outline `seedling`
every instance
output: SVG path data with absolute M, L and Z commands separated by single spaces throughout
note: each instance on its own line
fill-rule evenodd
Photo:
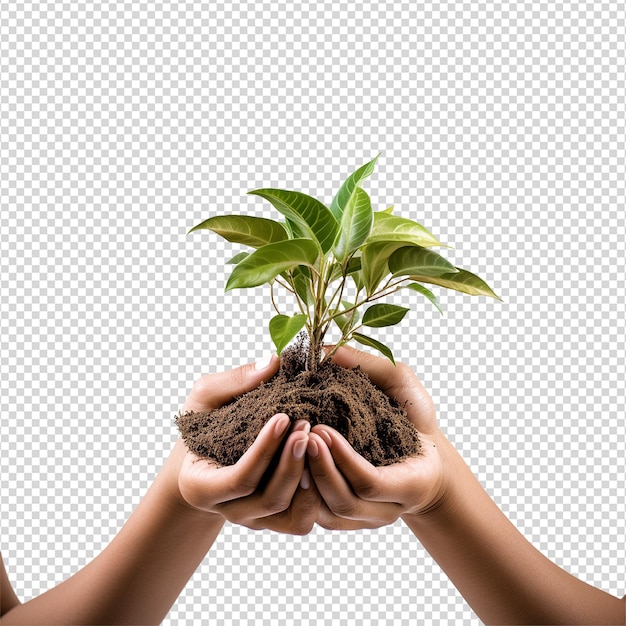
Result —
M 388 346 L 362 332 L 366 328 L 386 327 L 401 323 L 409 308 L 381 301 L 404 288 L 430 301 L 441 312 L 437 298 L 425 284 L 434 285 L 472 295 L 482 295 L 500 299 L 482 279 L 466 270 L 456 267 L 432 249 L 444 245 L 420 223 L 393 214 L 393 206 L 377 212 L 373 210 L 370 198 L 360 185 L 374 170 L 377 157 L 358 169 L 344 181 L 329 206 L 302 192 L 265 188 L 248 192 L 268 200 L 285 219 L 281 221 L 244 215 L 226 215 L 211 217 L 192 228 L 189 232 L 209 229 L 231 242 L 248 246 L 255 251 L 238 253 L 230 262 L 235 265 L 226 285 L 226 291 L 269 284 L 271 298 L 276 314 L 269 322 L 269 331 L 279 355 L 301 330 L 305 329 L 309 340 L 306 369 L 313 372 L 341 346 L 352 340 L 378 350 L 395 364 L 393 353 Z M 278 307 L 274 291 L 279 288 L 286 290 L 295 301 L 290 315 Z M 333 324 L 340 334 L 333 348 L 322 357 L 323 341 Z

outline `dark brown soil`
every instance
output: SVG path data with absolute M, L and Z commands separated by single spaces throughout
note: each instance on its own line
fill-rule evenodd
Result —
M 307 349 L 300 343 L 282 352 L 280 370 L 272 379 L 217 410 L 206 413 L 190 412 L 176 416 L 177 426 L 188 448 L 198 456 L 210 458 L 224 466 L 234 464 L 250 446 L 266 422 L 277 413 L 286 413 L 292 420 L 307 419 L 313 426 L 321 423 L 335 428 L 348 440 L 355 450 L 374 465 L 381 466 L 397 462 L 407 457 L 419 454 L 420 446 L 418 435 L 403 407 L 376 387 L 360 369 L 349 370 L 327 361 L 315 372 L 305 371 Z

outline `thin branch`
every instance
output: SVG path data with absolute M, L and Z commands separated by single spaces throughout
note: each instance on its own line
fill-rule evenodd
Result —
M 370 298 L 371 301 L 379 299 L 390 295 L 396 291 L 398 286 L 405 281 L 411 278 L 405 277 L 393 283 L 390 279 L 386 284 L 384 288 L 375 293 L 375 297 Z
M 291 289 L 288 289 L 294 296 L 300 310 L 302 314 L 306 315 L 309 319 L 309 314 L 308 307 L 307 303 L 303 303 L 297 291 L 293 282 L 293 278 L 290 274 L 290 281 Z
M 277 278 L 276 277 L 275 282 L 288 291 L 294 294 L 296 293 L 294 288 L 291 287 L 286 283 Z
M 274 309 L 277 313 L 277 314 L 281 315 L 280 311 L 277 306 L 275 301 L 274 294 L 274 282 L 273 280 L 270 284 L 270 291 L 271 301 Z
M 328 302 L 326 308 L 323 313 L 323 318 L 328 314 L 332 307 L 332 304 L 335 298 L 335 297 L 339 296 L 337 306 L 341 303 L 341 299 L 344 291 L 347 278 L 346 276 L 343 276 L 341 282 L 339 286 L 335 291 Z
M 328 360 L 330 360 L 337 350 L 342 346 L 350 340 L 346 338 L 346 339 L 342 338 L 341 340 L 336 343 L 330 351 L 326 354 L 322 360 L 322 364 Z
M 323 340 L 329 329 L 331 324 L 331 322 L 330 320 L 326 322 L 321 333 L 321 339 Z
M 318 278 L 320 277 L 320 272 L 314 265 L 307 263 L 300 264 L 311 269 Z
M 354 311 L 367 303 L 375 301 L 390 295 L 395 292 L 397 286 L 406 280 L 411 280 L 407 277 L 406 277 L 392 283 L 391 280 L 387 281 L 386 285 L 380 290 L 358 302 L 346 309 L 340 311 L 332 315 L 325 320 L 325 322 L 327 321 Z M 358 298 L 358 292 L 357 294 L 357 300 Z
M 326 354 L 322 360 L 322 363 L 330 359 L 334 353 L 338 350 L 338 348 L 350 341 L 352 333 L 355 331 L 352 326 L 358 307 L 355 305 L 351 310 L 350 318 L 342 330 L 342 334 L 341 338 L 331 350 L 330 352 Z M 361 288 L 357 288 L 355 298 L 357 301 L 361 290 Z M 329 319 L 326 327 L 327 329 L 334 317 Z M 340 313 L 345 315 L 345 312 Z M 348 329 L 346 333 L 346 328 Z

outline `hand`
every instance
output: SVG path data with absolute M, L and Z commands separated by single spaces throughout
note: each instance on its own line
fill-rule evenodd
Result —
M 320 497 L 305 468 L 305 455 L 310 427 L 308 422 L 301 420 L 290 426 L 289 417 L 278 413 L 267 422 L 252 445 L 234 465 L 222 467 L 207 459 L 202 459 L 189 452 L 180 440 L 177 445 L 180 461 L 177 483 L 179 495 L 183 502 L 195 509 L 220 516 L 224 519 L 255 529 L 267 528 L 275 531 L 296 534 L 307 534 L 313 527 L 320 505 Z M 228 372 L 204 376 L 197 381 L 181 411 L 208 411 L 218 408 L 236 396 L 257 387 L 261 381 L 269 379 L 278 369 L 278 359 L 274 357 L 268 367 L 260 371 L 255 370 L 254 365 L 247 365 Z M 274 460 L 277 464 L 266 483 L 261 481 Z
M 375 528 L 392 523 L 402 515 L 423 513 L 437 505 L 446 489 L 446 478 L 441 452 L 446 440 L 437 426 L 435 408 L 431 398 L 411 369 L 402 364 L 395 366 L 386 359 L 373 356 L 351 348 L 342 347 L 332 356 L 335 362 L 346 368 L 360 367 L 378 387 L 401 403 L 405 403 L 409 417 L 419 433 L 422 446 L 420 455 L 388 466 L 375 467 L 356 452 L 341 434 L 328 426 L 316 425 L 309 434 L 308 461 L 312 477 L 322 498 L 317 523 L 328 529 L 344 529 Z

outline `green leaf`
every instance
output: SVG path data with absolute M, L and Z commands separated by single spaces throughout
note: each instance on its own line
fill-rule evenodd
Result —
M 398 324 L 405 316 L 410 309 L 392 304 L 375 304 L 368 308 L 364 313 L 362 322 L 365 326 L 374 327 L 384 327 Z
M 363 276 L 363 273 L 361 269 L 357 270 L 357 271 L 350 273 L 350 277 L 351 277 L 356 287 L 357 293 L 364 289 L 365 287 Z
M 282 351 L 303 327 L 307 320 L 307 316 L 303 314 L 298 314 L 291 317 L 284 315 L 279 315 L 275 316 L 270 320 L 269 325 L 270 334 L 277 350 L 277 355 L 280 355 Z
M 441 246 L 443 245 L 423 226 L 415 221 L 397 216 L 391 215 L 385 212 L 376 212 L 374 216 L 373 224 L 371 232 L 365 243 L 366 245 L 378 242 L 401 242 L 426 247 Z
M 311 271 L 309 267 L 298 266 L 291 270 L 293 285 L 300 300 L 307 306 L 314 306 L 314 299 L 311 284 L 312 283 L 311 276 Z
M 482 279 L 466 270 L 456 268 L 456 273 L 444 274 L 436 277 L 420 275 L 411 275 L 410 279 L 437 285 L 471 295 L 486 296 L 502 301 Z
M 250 253 L 244 251 L 239 253 L 232 258 L 226 263 L 230 264 L 237 264 L 244 259 L 248 257 Z
M 360 316 L 358 310 L 354 310 L 347 313 L 334 317 L 333 320 L 341 330 L 343 334 L 346 334 L 348 322 L 354 324 L 359 320 Z M 342 300 L 341 304 L 344 308 L 344 310 L 352 308 L 355 304 Z M 341 312 L 337 309 L 331 312 L 334 314 Z
M 353 338 L 358 342 L 364 345 L 372 347 L 376 349 L 389 359 L 390 359 L 395 367 L 396 363 L 391 350 L 387 346 L 376 340 L 366 336 L 359 333 L 353 333 Z
M 453 265 L 440 255 L 428 249 L 415 246 L 407 246 L 397 250 L 390 255 L 388 262 L 389 269 L 393 276 L 416 275 L 437 277 L 445 274 L 454 273 L 457 271 Z
M 289 236 L 283 225 L 278 222 L 268 219 L 256 217 L 235 215 L 226 215 L 209 218 L 192 228 L 189 233 L 203 229 L 211 230 L 231 242 L 243 244 L 258 248 L 270 243 L 286 240 Z
M 257 189 L 247 193 L 265 198 L 281 213 L 290 221 L 295 235 L 299 237 L 307 237 L 318 242 L 324 254 L 331 248 L 335 240 L 339 226 L 338 222 L 328 208 L 318 200 L 301 192 L 275 189 Z
M 342 300 L 341 303 L 345 310 L 346 309 L 351 309 L 354 307 L 354 303 L 344 300 Z M 352 316 L 353 312 L 354 314 L 353 321 L 355 322 L 359 320 L 360 318 L 360 314 L 357 308 L 356 310 L 352 311 L 347 315 Z
M 419 293 L 425 296 L 437 309 L 443 316 L 443 311 L 440 306 L 439 302 L 437 298 L 429 289 L 418 283 L 410 283 L 410 284 L 399 286 L 398 290 L 406 288 L 410 289 Z
M 363 247 L 361 256 L 362 270 L 362 276 L 368 296 L 374 293 L 376 289 L 385 276 L 389 274 L 388 260 L 391 254 L 407 244 L 400 242 L 384 242 L 370 244 Z
M 361 269 L 361 257 L 353 256 L 348 262 L 345 273 L 345 276 L 355 273 Z M 336 262 L 333 264 L 331 272 L 329 281 L 331 282 L 336 280 L 343 276 L 343 271 L 342 264 Z
M 380 154 L 371 161 L 362 166 L 346 179 L 335 196 L 330 206 L 330 210 L 338 223 L 342 223 L 342 215 L 352 196 L 362 180 L 368 177 L 374 170 L 376 162 Z
M 260 248 L 243 260 L 235 267 L 226 284 L 226 291 L 238 288 L 244 288 L 257 286 L 272 280 L 282 272 L 299 265 L 312 265 L 317 258 L 319 250 L 315 242 L 308 239 L 294 239 L 266 245 Z
M 334 255 L 338 260 L 342 261 L 360 247 L 367 238 L 371 231 L 373 220 L 373 215 L 370 198 L 366 192 L 360 187 L 356 187 L 353 194 L 350 197 L 343 211 L 339 230 L 336 241 L 333 248 Z

